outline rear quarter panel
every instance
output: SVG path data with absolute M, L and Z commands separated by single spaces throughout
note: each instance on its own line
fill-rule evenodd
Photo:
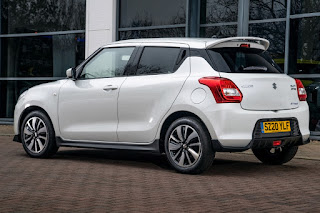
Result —
M 207 61 L 201 57 L 195 56 L 190 57 L 191 67 L 191 72 L 182 89 L 172 106 L 163 119 L 157 133 L 157 138 L 160 138 L 161 127 L 167 118 L 172 114 L 176 112 L 183 111 L 191 112 L 199 117 L 206 126 L 212 138 L 216 138 L 216 134 L 213 128 L 212 124 L 205 114 L 206 108 L 213 107 L 216 103 L 214 98 L 209 88 L 206 86 L 199 83 L 199 78 L 211 76 L 219 77 L 219 73 L 215 71 Z

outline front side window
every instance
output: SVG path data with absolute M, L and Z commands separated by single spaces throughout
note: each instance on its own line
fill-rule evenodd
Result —
M 174 69 L 180 52 L 180 48 L 162 47 L 145 47 L 140 59 L 138 66 L 137 73 L 137 75 L 146 75 L 167 74 L 172 73 L 175 71 Z
M 216 49 L 207 50 L 213 62 L 216 66 L 219 72 L 244 73 L 284 73 L 281 69 L 271 58 L 267 52 L 259 49 L 247 48 L 214 48 Z
M 85 65 L 80 76 L 80 79 L 86 79 L 105 78 L 118 77 L 123 75 L 126 66 L 131 56 L 134 49 L 134 47 L 127 47 L 123 48 L 108 48 L 104 49 L 100 52 L 92 59 Z

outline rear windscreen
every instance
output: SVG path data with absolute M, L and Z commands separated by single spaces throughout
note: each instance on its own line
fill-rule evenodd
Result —
M 267 52 L 259 49 L 247 48 L 231 48 L 225 47 L 227 48 L 216 48 L 207 50 L 210 57 L 214 65 L 215 65 L 219 72 L 240 73 L 284 73 L 281 69 L 272 59 Z

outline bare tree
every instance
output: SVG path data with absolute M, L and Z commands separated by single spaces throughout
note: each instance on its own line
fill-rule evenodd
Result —
M 85 0 L 32 0 L 28 1 L 22 0 L 8 0 L 3 2 L 1 6 L 2 12 L 2 22 L 6 24 L 2 28 L 2 33 L 13 33 L 36 32 L 52 31 L 69 30 L 79 30 L 85 28 Z

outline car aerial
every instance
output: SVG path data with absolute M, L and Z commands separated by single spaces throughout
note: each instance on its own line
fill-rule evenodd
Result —
M 44 158 L 55 154 L 60 146 L 118 149 L 145 151 L 165 154 L 171 166 L 179 172 L 195 174 L 203 172 L 211 166 L 216 152 L 238 152 L 251 149 L 256 157 L 265 164 L 282 164 L 291 160 L 295 155 L 299 146 L 309 142 L 309 112 L 306 91 L 300 80 L 292 78 L 284 73 L 268 54 L 269 41 L 265 39 L 254 37 L 233 37 L 224 39 L 178 38 L 137 39 L 115 42 L 100 48 L 79 65 L 66 71 L 67 78 L 33 87 L 21 94 L 15 107 L 14 120 L 15 141 L 21 142 L 26 153 L 31 157 Z

